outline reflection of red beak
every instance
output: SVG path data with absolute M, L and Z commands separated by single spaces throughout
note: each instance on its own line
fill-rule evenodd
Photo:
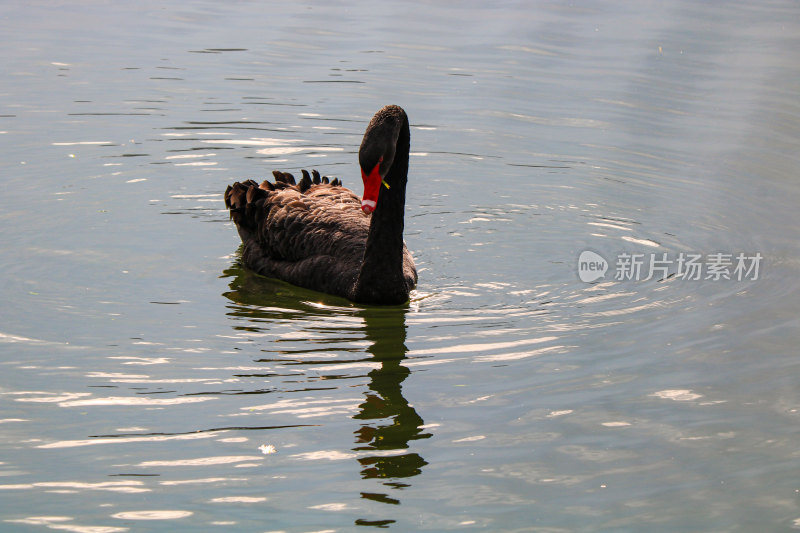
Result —
M 364 185 L 364 193 L 362 198 L 361 207 L 364 212 L 368 214 L 372 213 L 376 208 L 382 180 L 379 171 L 380 163 L 377 163 L 368 176 L 362 168 L 362 178 Z

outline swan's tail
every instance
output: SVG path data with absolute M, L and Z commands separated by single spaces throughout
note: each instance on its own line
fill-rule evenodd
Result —
M 268 211 L 264 206 L 270 192 L 287 188 L 294 188 L 303 194 L 314 185 L 329 184 L 334 187 L 341 186 L 341 181 L 337 178 L 331 180 L 326 176 L 322 176 L 314 169 L 310 175 L 306 170 L 302 170 L 303 176 L 298 184 L 293 175 L 287 172 L 273 171 L 275 182 L 263 181 L 260 185 L 253 180 L 247 180 L 243 182 L 237 182 L 228 187 L 224 195 L 225 204 L 229 211 L 230 217 L 235 223 L 243 241 L 257 234 Z
M 230 217 L 235 223 L 243 240 L 256 233 L 261 221 L 259 220 L 263 215 L 263 204 L 268 194 L 266 185 L 272 185 L 265 181 L 262 189 L 254 180 L 247 180 L 243 182 L 237 182 L 227 188 L 224 196 L 225 204 L 229 211 Z

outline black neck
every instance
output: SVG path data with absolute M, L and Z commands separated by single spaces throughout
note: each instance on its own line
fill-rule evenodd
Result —
M 393 163 L 385 178 L 390 188 L 381 185 L 377 206 L 373 212 L 362 265 L 355 289 L 357 300 L 368 303 L 385 303 L 390 302 L 401 303 L 407 299 L 408 293 L 403 273 L 403 256 L 404 246 L 403 239 L 405 196 L 408 170 L 410 139 L 408 120 L 404 117 L 398 137 Z

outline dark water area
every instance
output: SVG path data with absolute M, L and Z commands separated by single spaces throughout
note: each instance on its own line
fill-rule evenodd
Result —
M 800 148 L 800 9 L 793 2 L 531 3 L 441 5 L 434 3 L 97 3 L 7 5 L 0 14 L 3 73 L 0 138 L 4 200 L 0 209 L 0 531 L 348 531 L 377 528 L 399 531 L 782 531 L 800 528 L 798 343 Z M 420 282 L 407 306 L 366 307 L 257 276 L 238 264 L 239 239 L 221 196 L 231 182 L 313 167 L 362 193 L 356 150 L 374 111 L 391 102 L 405 107 L 411 122 L 411 153 L 404 236 L 418 266 Z

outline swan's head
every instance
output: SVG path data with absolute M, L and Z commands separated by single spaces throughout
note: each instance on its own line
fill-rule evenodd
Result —
M 392 186 L 385 179 L 394 162 L 396 146 L 405 113 L 399 106 L 386 106 L 375 114 L 368 126 L 361 144 L 359 152 L 359 159 L 364 187 L 364 193 L 362 199 L 362 209 L 367 215 L 376 209 L 382 184 L 387 190 Z

